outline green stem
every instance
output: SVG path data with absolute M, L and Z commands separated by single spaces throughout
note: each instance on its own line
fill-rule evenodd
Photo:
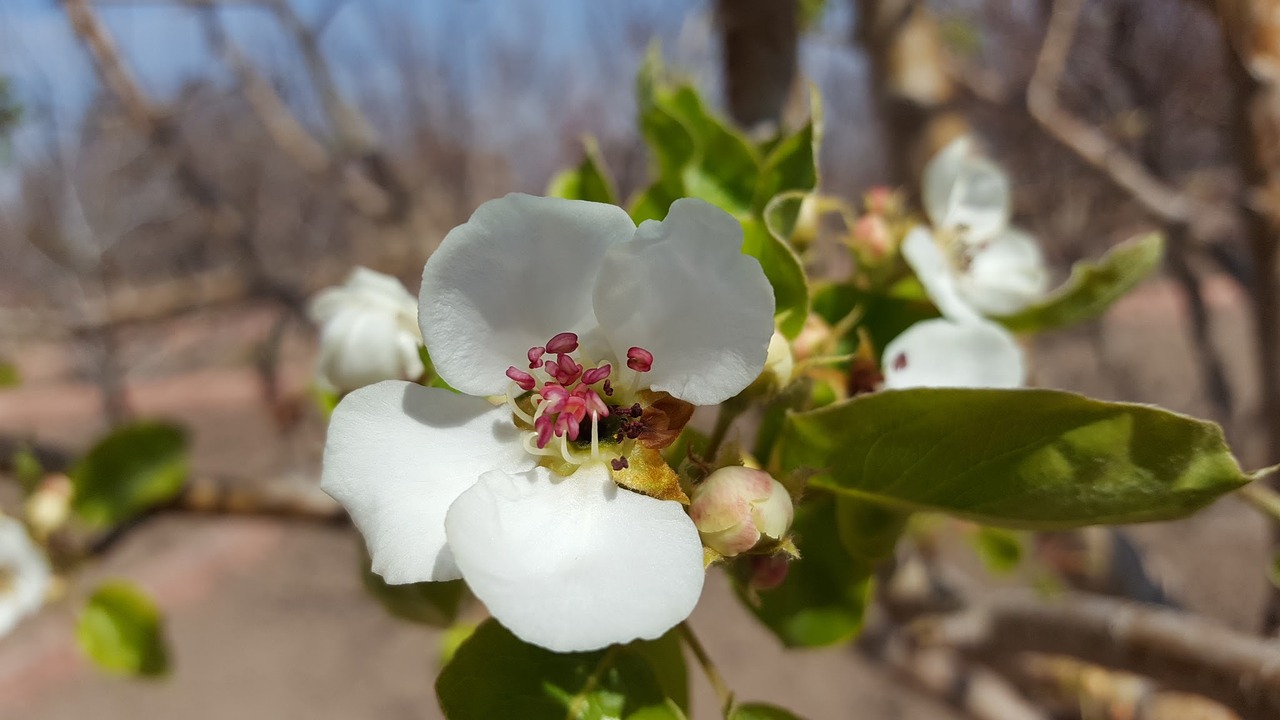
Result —
M 703 458 L 713 463 L 730 427 L 745 409 L 746 404 L 737 398 L 733 398 L 720 405 L 715 425 L 710 436 Z
M 1256 481 L 1237 490 L 1237 494 L 1259 511 L 1275 521 L 1280 522 L 1280 494 L 1261 483 Z
M 683 640 L 695 657 L 720 701 L 723 715 L 727 718 L 732 708 L 734 696 L 703 646 L 694 633 L 689 623 L 685 621 L 677 626 Z

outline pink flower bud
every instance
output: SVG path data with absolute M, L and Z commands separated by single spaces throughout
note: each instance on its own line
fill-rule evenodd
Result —
M 852 230 L 852 243 L 854 247 L 864 250 L 872 259 L 879 259 L 884 257 L 888 251 L 891 241 L 889 228 L 883 217 L 878 215 L 864 215 L 856 221 Z
M 795 513 L 790 496 L 785 488 L 764 471 L 732 465 L 715 471 L 693 490 L 689 512 L 699 531 L 703 544 L 725 557 L 732 557 L 752 549 L 764 540 L 781 540 L 789 530 Z
M 763 591 L 775 588 L 782 584 L 788 574 L 790 558 L 783 554 L 759 555 L 750 557 L 750 575 L 748 581 L 749 586 L 753 589 Z

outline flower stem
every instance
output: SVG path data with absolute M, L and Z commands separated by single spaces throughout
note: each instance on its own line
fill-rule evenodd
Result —
M 1239 495 L 1257 510 L 1275 521 L 1280 522 L 1280 494 L 1260 482 L 1255 481 L 1235 491 Z
M 745 411 L 746 403 L 737 398 L 733 398 L 723 403 L 719 409 L 716 421 L 703 456 L 709 462 L 714 463 L 717 454 L 732 424 Z
M 694 633 L 689 623 L 685 621 L 678 625 L 680 635 L 695 657 L 720 701 L 723 715 L 727 718 L 732 707 L 734 698 L 732 692 L 728 687 L 714 663 Z

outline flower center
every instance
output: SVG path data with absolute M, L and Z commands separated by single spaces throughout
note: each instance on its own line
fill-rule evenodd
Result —
M 526 432 L 524 442 L 525 449 L 536 455 L 557 456 L 572 464 L 581 464 L 589 459 L 600 460 L 600 443 L 617 444 L 638 437 L 642 430 L 643 410 L 639 403 L 625 403 L 622 398 L 632 395 L 636 378 L 652 369 L 653 354 L 638 347 L 629 348 L 626 365 L 630 372 L 630 382 L 615 388 L 615 382 L 622 379 L 609 362 L 595 362 L 591 368 L 574 358 L 579 349 L 579 336 L 569 331 L 554 336 L 543 346 L 529 348 L 527 371 L 511 365 L 505 373 L 511 381 L 506 397 L 508 405 Z M 610 462 L 617 471 L 627 466 L 626 457 L 618 457 Z M 588 456 L 575 452 L 590 447 Z

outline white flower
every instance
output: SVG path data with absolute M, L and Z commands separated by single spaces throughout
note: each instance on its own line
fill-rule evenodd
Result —
M 932 240 L 940 246 L 947 260 L 945 267 L 954 278 L 957 293 L 968 303 L 984 314 L 998 316 L 1016 313 L 1040 299 L 1046 291 L 1048 276 L 1039 247 L 1031 235 L 1009 226 L 1011 207 L 1009 180 L 999 167 L 976 152 L 970 139 L 963 136 L 953 141 L 930 161 L 923 174 L 922 201 L 933 228 Z
M 418 353 L 421 335 L 418 326 L 416 301 L 396 278 L 362 267 L 355 267 L 343 286 L 326 289 L 311 300 L 309 311 L 312 320 L 321 326 L 320 351 L 317 366 L 318 382 L 329 389 L 345 392 L 387 379 L 417 379 L 425 369 Z
M 9 517 L 0 517 L 0 636 L 12 631 L 21 620 L 39 610 L 44 603 L 52 578 L 52 571 L 44 554 L 31 540 L 21 522 Z
M 999 325 L 984 318 L 961 296 L 940 249 L 926 230 L 918 226 L 909 233 L 902 246 L 902 252 L 943 317 L 915 323 L 886 346 L 883 356 L 883 371 L 886 389 L 918 387 L 981 387 L 1004 388 L 1020 387 L 1025 382 L 1026 370 L 1022 351 L 1011 334 Z
M 739 466 L 730 466 L 715 470 L 693 490 L 689 514 L 699 531 L 703 544 L 725 557 L 732 557 L 752 549 L 764 539 L 776 541 L 783 539 L 790 529 L 794 516 L 793 504 L 787 489 L 765 471 Z
M 638 638 L 655 638 L 689 615 L 700 594 L 704 577 L 702 547 L 697 530 L 680 503 L 632 491 L 627 487 L 659 488 L 664 477 L 679 486 L 655 448 L 687 419 L 688 404 L 717 404 L 739 393 L 761 373 L 773 327 L 774 295 L 757 261 L 741 253 L 742 229 L 733 217 L 699 200 L 678 200 L 665 220 L 636 226 L 622 209 L 611 205 L 511 194 L 483 204 L 467 223 L 452 230 L 424 267 L 419 316 L 427 346 L 440 377 L 463 394 L 391 380 L 350 393 L 333 412 L 325 453 L 322 487 L 345 506 L 369 545 L 375 571 L 394 584 L 462 578 L 497 619 L 523 640 L 557 651 L 589 650 Z M 505 396 L 498 408 L 483 398 Z

